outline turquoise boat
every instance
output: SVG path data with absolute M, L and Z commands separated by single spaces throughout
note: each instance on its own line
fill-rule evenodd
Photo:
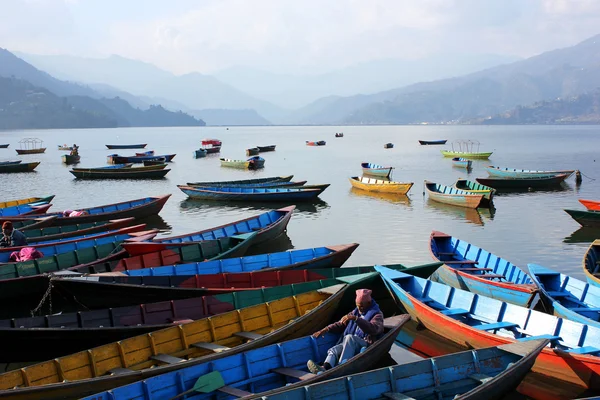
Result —
M 460 157 L 453 157 L 452 160 L 453 166 L 459 168 L 471 169 L 472 167 L 472 161 L 468 159 Z
M 566 174 L 569 176 L 573 174 L 576 170 L 562 170 L 550 171 L 530 170 L 509 168 L 492 166 L 487 166 L 486 170 L 489 176 L 495 177 L 510 178 L 544 178 L 553 177 L 559 175 Z
M 386 167 L 381 165 L 365 162 L 361 164 L 362 169 L 364 174 L 374 176 L 389 177 L 391 174 L 394 167 Z
M 475 181 L 464 179 L 458 179 L 453 186 L 458 189 L 475 194 L 480 194 L 484 196 L 480 205 L 481 206 L 490 206 L 494 196 L 497 191 L 493 188 L 482 184 Z

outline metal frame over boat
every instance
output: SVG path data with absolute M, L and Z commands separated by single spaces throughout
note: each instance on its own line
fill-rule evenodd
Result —
M 391 174 L 394 167 L 387 167 L 380 165 L 367 162 L 363 162 L 361 165 L 363 173 L 364 174 L 375 176 L 389 177 Z
M 510 262 L 472 244 L 438 231 L 432 231 L 430 238 L 430 252 L 434 260 L 444 263 L 442 267 L 433 273 L 430 279 L 436 282 L 440 282 L 448 285 L 502 301 L 526 307 L 532 306 L 538 292 L 537 284 L 522 270 Z
M 351 185 L 356 188 L 370 192 L 391 193 L 401 195 L 406 195 L 414 184 L 413 182 L 405 183 L 375 179 L 363 176 L 361 177 L 353 177 L 349 178 Z
M 474 194 L 474 193 L 452 187 L 439 184 L 425 180 L 424 185 L 430 199 L 441 203 L 468 208 L 479 208 L 485 195 L 481 194 Z

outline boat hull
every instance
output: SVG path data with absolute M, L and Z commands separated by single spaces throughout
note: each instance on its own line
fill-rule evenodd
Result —
M 353 177 L 348 179 L 352 186 L 358 189 L 364 190 L 370 192 L 387 193 L 391 193 L 401 195 L 406 195 L 409 191 L 413 185 L 413 183 L 404 183 L 380 180 L 372 179 L 362 177 Z
M 0 165 L 0 173 L 6 173 L 29 172 L 33 172 L 40 162 L 33 162 L 29 163 L 9 164 Z
M 46 148 L 39 148 L 35 149 L 16 149 L 17 154 L 21 155 L 34 154 L 40 154 L 45 152 Z
M 454 158 L 452 159 L 453 167 L 460 168 L 471 169 L 472 167 L 472 160 L 463 159 L 459 158 Z
M 78 155 L 66 155 L 66 154 L 61 156 L 62 162 L 67 165 L 76 164 L 80 162 L 80 156 Z
M 425 184 L 425 188 L 429 195 L 429 198 L 434 201 L 455 206 L 469 208 L 478 208 L 480 205 L 484 196 L 476 194 L 471 194 L 455 188 L 452 188 L 426 181 Z
M 171 169 L 148 169 L 140 170 L 141 168 L 128 168 L 120 170 L 113 170 L 77 171 L 73 170 L 69 171 L 77 178 L 90 180 L 99 179 L 163 179 L 170 170 Z M 161 168 L 165 168 L 162 165 L 161 163 Z
M 476 178 L 476 181 L 483 185 L 498 189 L 516 189 L 539 188 L 556 187 L 561 185 L 561 183 L 569 176 L 566 174 L 536 178 Z
M 572 170 L 544 171 L 524 170 L 496 167 L 490 166 L 485 168 L 489 176 L 493 177 L 510 178 L 544 178 L 551 177 L 559 175 L 567 174 L 568 176 L 572 175 L 576 171 Z
M 447 140 L 440 140 L 430 141 L 422 140 L 418 140 L 421 145 L 442 145 L 446 144 Z
M 367 175 L 374 176 L 388 177 L 392 174 L 393 167 L 386 167 L 369 163 L 362 163 L 361 165 L 363 173 Z
M 444 156 L 445 157 L 450 157 L 454 158 L 455 157 L 473 159 L 488 159 L 491 155 L 494 152 L 464 152 L 445 150 L 441 150 L 441 152 Z
M 596 211 L 578 210 L 565 209 L 564 211 L 568 213 L 576 222 L 585 227 L 600 228 L 600 212 Z
M 41 205 L 50 203 L 54 199 L 55 195 L 51 195 L 43 198 L 39 197 L 34 197 L 21 199 L 11 200 L 0 202 L 0 209 L 5 208 L 23 205 Z
M 231 201 L 243 201 L 250 202 L 255 201 L 259 202 L 266 201 L 283 202 L 306 201 L 315 200 L 324 189 L 302 189 L 302 187 L 294 188 L 246 188 L 242 187 L 234 188 L 222 187 L 226 190 L 219 190 L 219 187 L 212 188 L 204 187 L 194 187 L 178 186 L 187 196 L 193 199 Z
M 590 246 L 586 252 L 583 258 L 582 265 L 584 273 L 588 282 L 593 286 L 600 287 L 600 240 L 596 239 Z
M 109 144 L 105 145 L 108 149 L 139 149 L 144 148 L 148 145 L 146 144 L 140 144 L 120 145 L 107 145 Z
M 600 201 L 578 199 L 578 200 L 581 204 L 585 206 L 588 211 L 600 211 Z
M 259 152 L 266 152 L 275 151 L 276 147 L 276 145 L 270 145 L 268 146 L 257 146 L 257 147 L 259 150 Z
M 91 234 L 99 232 L 115 230 L 129 226 L 133 224 L 136 219 L 131 217 L 121 219 L 106 221 L 108 222 L 91 223 L 87 224 L 58 226 L 42 228 L 29 228 L 22 232 L 26 235 L 29 242 L 57 240 L 78 236 Z
M 484 198 L 482 201 L 482 205 L 489 206 L 493 199 L 494 194 L 497 193 L 495 189 L 481 184 L 477 182 L 470 181 L 465 179 L 458 179 L 453 186 L 458 189 L 474 194 L 480 194 L 484 196 Z

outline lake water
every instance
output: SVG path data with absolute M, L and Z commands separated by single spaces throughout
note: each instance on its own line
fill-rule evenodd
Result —
M 153 128 L 24 131 L 0 132 L 0 143 L 11 143 L 10 149 L 0 149 L 0 160 L 42 161 L 34 173 L 0 174 L 0 182 L 3 192 L 0 200 L 56 194 L 52 211 L 100 205 L 148 196 L 173 194 L 158 217 L 149 221 L 164 230 L 164 235 L 185 233 L 215 226 L 289 204 L 220 204 L 216 202 L 190 201 L 175 185 L 188 182 L 240 179 L 294 174 L 295 180 L 307 180 L 309 184 L 331 183 L 318 202 L 300 204 L 289 225 L 287 234 L 263 250 L 272 251 L 356 242 L 361 244 L 346 265 L 366 265 L 396 263 L 408 265 L 431 262 L 428 243 L 431 230 L 438 230 L 470 242 L 524 267 L 528 263 L 538 263 L 582 279 L 581 263 L 584 253 L 599 231 L 583 229 L 562 210 L 568 208 L 582 209 L 577 198 L 600 199 L 599 170 L 600 126 L 374 126 L 370 127 L 255 127 Z M 424 179 L 450 185 L 459 177 L 486 177 L 486 165 L 531 169 L 579 169 L 584 174 L 583 183 L 578 187 L 572 176 L 560 190 L 502 194 L 494 198 L 495 209 L 468 210 L 435 203 L 422 194 Z M 116 151 L 106 149 L 105 144 L 132 143 L 148 143 L 146 150 L 155 150 L 157 154 L 177 153 L 166 179 L 153 181 L 78 181 L 67 171 L 71 168 L 62 164 L 57 144 L 79 144 L 82 158 L 81 167 L 106 166 L 106 156 Z M 351 188 L 347 177 L 361 175 L 360 163 L 366 161 L 395 167 L 392 180 L 415 183 L 407 197 L 372 195 Z M 439 152 L 458 139 L 474 139 L 480 141 L 480 151 L 494 151 L 489 160 L 474 161 L 472 173 L 453 168 L 450 160 Z M 277 144 L 277 151 L 262 154 L 266 160 L 265 169 L 258 171 L 244 171 L 220 167 L 219 157 L 245 159 L 245 148 Z M 224 143 L 221 154 L 195 160 L 191 154 L 205 137 L 220 138 Z M 26 137 L 36 137 L 45 141 L 46 154 L 21 156 L 14 154 L 19 140 Z M 417 139 L 448 139 L 447 146 L 419 146 Z M 326 147 L 310 147 L 305 145 L 306 140 L 327 140 Z M 395 144 L 394 149 L 383 149 L 387 141 Z M 139 150 L 120 150 L 120 154 L 127 155 Z M 344 131 L 344 138 L 335 138 L 334 133 Z
M 528 263 L 538 263 L 581 278 L 580 266 L 583 254 L 597 231 L 583 229 L 564 212 L 564 208 L 580 208 L 577 198 L 600 199 L 599 170 L 600 126 L 370 126 L 366 127 L 255 127 L 153 128 L 23 131 L 0 132 L 0 143 L 11 143 L 10 149 L 0 149 L 0 160 L 17 159 L 42 162 L 35 173 L 1 174 L 2 200 L 37 195 L 57 194 L 52 211 L 91 206 L 154 195 L 173 194 L 155 222 L 167 230 L 165 234 L 182 234 L 257 214 L 264 210 L 288 204 L 225 204 L 189 200 L 175 185 L 193 181 L 228 180 L 294 174 L 294 179 L 307 180 L 309 184 L 326 183 L 332 184 L 315 203 L 300 204 L 288 227 L 288 236 L 274 244 L 273 251 L 357 242 L 359 246 L 346 265 L 368 265 L 380 263 L 403 263 L 408 265 L 430 262 L 428 239 L 432 230 L 438 230 L 463 239 L 522 266 Z M 561 190 L 505 194 L 496 196 L 494 213 L 488 209 L 470 210 L 435 203 L 422 194 L 424 179 L 450 185 L 459 177 L 486 177 L 486 165 L 531 169 L 580 169 L 585 176 L 579 187 L 572 176 Z M 147 150 L 155 150 L 157 154 L 178 153 L 166 178 L 158 181 L 81 181 L 74 179 L 59 157 L 65 152 L 56 150 L 57 144 L 79 144 L 82 158 L 81 166 L 104 166 L 108 155 L 116 151 L 107 150 L 104 144 L 121 143 L 148 143 Z M 394 166 L 393 180 L 415 183 L 407 197 L 372 195 L 352 188 L 347 177 L 361 175 L 360 163 L 365 161 Z M 252 146 L 277 144 L 277 151 L 262 154 L 266 160 L 265 169 L 256 172 L 221 168 L 218 154 L 195 160 L 191 154 L 205 137 L 216 137 L 224 142 L 220 157 L 245 159 L 245 149 Z M 474 161 L 472 173 L 453 168 L 449 158 L 444 158 L 439 151 L 459 139 L 474 139 L 480 141 L 480 151 L 494 151 L 489 160 Z M 46 153 L 38 155 L 16 156 L 18 141 L 25 137 L 40 137 L 47 148 Z M 417 139 L 448 139 L 447 146 L 419 146 Z M 304 145 L 306 140 L 327 140 L 327 146 L 313 147 Z M 387 141 L 395 144 L 394 149 L 383 149 Z M 344 131 L 344 138 L 335 138 L 334 133 Z M 137 150 L 121 150 L 119 154 L 131 154 Z

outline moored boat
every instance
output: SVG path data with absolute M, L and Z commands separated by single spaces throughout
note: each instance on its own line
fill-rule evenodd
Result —
M 421 145 L 442 145 L 446 144 L 447 140 L 447 139 L 445 140 L 418 140 Z
M 208 153 L 206 149 L 200 148 L 196 150 L 194 150 L 194 158 L 202 158 L 206 157 Z
M 222 167 L 234 168 L 243 169 L 249 169 L 249 162 L 244 160 L 235 160 L 227 158 L 220 158 L 221 166 Z
M 58 150 L 69 151 L 73 150 L 73 147 L 65 144 L 61 145 L 57 145 L 58 149 Z
M 65 154 L 61 156 L 61 158 L 63 163 L 69 165 L 79 163 L 81 157 L 78 155 L 71 155 Z
M 56 195 L 50 195 L 52 196 L 40 197 L 32 197 L 20 199 L 10 200 L 0 202 L 0 208 L 4 208 L 17 206 L 22 205 L 36 205 L 47 204 L 51 202 Z
M 303 189 L 303 187 L 263 188 L 227 187 L 193 187 L 178 185 L 178 188 L 191 198 L 195 199 L 214 200 L 237 201 L 282 201 L 309 201 L 318 197 L 325 189 Z
M 375 176 L 389 177 L 391 174 L 394 167 L 386 167 L 381 165 L 365 162 L 361 164 L 362 170 L 364 174 Z
M 260 152 L 260 150 L 256 147 L 252 148 L 250 148 L 246 149 L 246 155 L 249 156 L 254 156 L 259 154 Z
M 452 187 L 439 184 L 425 180 L 425 188 L 431 200 L 451 205 L 469 208 L 475 208 L 480 207 L 482 200 L 485 197 L 481 194 L 475 194 Z
M 494 194 L 497 193 L 495 189 L 477 182 L 464 179 L 458 179 L 453 186 L 458 189 L 475 194 L 480 194 L 484 196 L 480 205 L 481 206 L 489 206 L 493 199 Z
M 71 170 L 69 172 L 79 179 L 159 179 L 164 178 L 166 174 L 171 170 L 169 169 L 164 169 L 164 164 L 161 163 L 159 169 L 136 168 L 130 168 L 111 170 Z
M 295 181 L 291 182 L 285 181 L 278 181 L 274 182 L 254 183 L 247 183 L 233 184 L 225 182 L 222 186 L 233 188 L 261 188 L 294 187 L 302 187 L 306 188 L 305 184 L 308 181 Z M 218 182 L 203 184 L 199 182 L 195 184 L 190 184 L 186 185 L 198 188 L 205 187 L 219 187 Z M 317 185 L 307 185 L 310 187 L 319 186 Z
M 311 146 L 324 146 L 326 145 L 326 141 L 320 140 L 322 141 L 306 141 L 306 145 Z
M 492 298 L 526 307 L 533 306 L 538 292 L 538 287 L 523 270 L 508 261 L 474 245 L 438 231 L 433 231 L 430 237 L 430 251 L 434 260 L 444 263 L 442 267 L 433 273 L 430 279 L 434 281 Z
M 394 147 L 394 144 L 392 143 L 387 143 L 385 144 L 384 145 L 384 149 L 390 149 Z
M 582 263 L 583 271 L 585 273 L 587 281 L 594 286 L 600 287 L 600 240 L 596 239 L 590 246 L 584 255 Z
M 203 186 L 207 187 L 224 186 L 234 186 L 252 184 L 272 183 L 277 182 L 289 182 L 293 179 L 293 174 L 288 176 L 282 176 L 261 178 L 238 180 L 227 181 L 205 182 L 188 182 L 186 186 Z
M 146 144 L 106 144 L 105 146 L 109 149 L 135 149 L 144 148 L 148 145 Z
M 276 394 L 263 396 L 262 400 L 301 400 L 322 398 L 322 394 L 329 394 L 337 400 L 351 400 L 410 399 L 415 400 L 446 399 L 493 400 L 503 399 L 514 391 L 534 364 L 536 358 L 546 344 L 546 340 L 537 340 L 526 343 L 510 344 L 435 357 L 428 359 L 403 363 L 399 365 L 346 376 L 293 389 L 288 389 Z
M 10 161 L 0 161 L 0 165 L 8 165 L 19 164 L 23 161 L 21 160 L 16 160 L 12 161 L 8 160 Z
M 489 176 L 495 177 L 512 178 L 531 178 L 535 177 L 539 178 L 543 178 L 566 174 L 567 174 L 567 177 L 572 175 L 576 170 L 563 170 L 549 171 L 529 170 L 508 168 L 492 166 L 487 166 L 486 170 Z
M 203 139 L 201 142 L 201 147 L 199 148 L 206 150 L 208 154 L 219 153 L 222 146 L 222 141 L 218 139 Z
M 484 185 L 497 189 L 516 189 L 539 188 L 548 188 L 560 186 L 561 184 L 569 175 L 565 174 L 559 174 L 559 175 L 540 177 L 501 178 L 476 178 L 476 181 Z
M 35 216 L 39 218 L 41 214 L 45 213 L 51 206 L 51 204 L 45 203 L 27 203 L 29 204 L 24 204 L 0 208 L 0 218 L 7 220 L 11 217 L 17 217 L 15 218 L 24 217 Z
M 247 159 L 248 163 L 248 168 L 252 170 L 255 170 L 264 168 L 265 160 L 265 159 L 259 156 L 254 156 Z
M 41 163 L 39 162 L 32 162 L 28 163 L 8 164 L 0 164 L 0 173 L 8 173 L 29 172 L 33 172 L 36 167 Z
M 591 200 L 579 199 L 578 200 L 581 204 L 585 206 L 588 211 L 600 211 L 600 201 Z
M 33 154 L 37 154 L 44 153 L 46 149 L 43 145 L 43 140 L 36 138 L 24 138 L 19 141 L 20 148 L 16 150 L 17 154 L 22 155 Z
M 458 151 L 444 150 L 440 150 L 444 157 L 449 157 L 456 158 L 456 157 L 468 159 L 488 159 L 494 152 L 466 152 Z
M 574 220 L 582 226 L 592 228 L 600 228 L 600 211 L 577 210 L 569 209 L 564 209 L 564 211 L 570 215 Z
M 0 144 L 0 148 L 8 148 L 10 144 Z
M 353 177 L 349 178 L 350 183 L 355 188 L 371 192 L 390 193 L 401 195 L 406 195 L 413 185 L 413 182 L 405 183 L 390 181 L 375 179 L 362 176 L 364 177 Z
M 30 242 L 35 242 L 45 240 L 55 240 L 68 238 L 83 235 L 88 235 L 94 233 L 114 230 L 130 226 L 134 223 L 135 218 L 131 217 L 129 218 L 125 218 L 113 220 L 79 224 L 59 226 L 35 227 L 20 228 Z
M 549 310 L 556 316 L 600 328 L 600 288 L 595 286 L 536 264 L 528 264 L 529 271 L 532 278 L 538 285 L 542 296 L 542 300 L 547 310 Z
M 106 157 L 109 164 L 139 163 L 143 163 L 145 161 L 159 161 L 163 163 L 166 162 L 171 162 L 176 155 L 177 154 L 157 155 L 135 156 L 121 156 L 117 154 L 113 154 Z
M 560 381 L 564 381 L 582 388 L 596 391 L 600 389 L 600 359 L 597 338 L 600 334 L 600 329 L 482 296 L 416 277 L 382 267 L 376 267 L 398 300 L 414 319 L 433 332 L 449 340 L 463 348 L 475 349 L 537 339 L 550 339 L 550 347 L 545 347 L 537 358 L 532 371 Z
M 459 157 L 456 157 L 452 158 L 453 167 L 470 169 L 472 168 L 472 161 L 468 159 Z
M 265 146 L 256 146 L 259 150 L 259 152 L 266 152 L 275 151 L 276 147 L 276 145 L 269 145 Z
M 335 137 L 338 138 L 344 137 L 344 134 L 341 132 L 337 133 L 335 133 Z

